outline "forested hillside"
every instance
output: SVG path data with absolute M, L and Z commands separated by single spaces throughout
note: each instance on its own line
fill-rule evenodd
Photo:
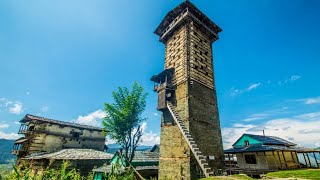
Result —
M 0 139 L 0 164 L 6 164 L 12 162 L 12 160 L 16 159 L 16 156 L 12 155 L 11 152 L 14 142 L 14 140 L 12 140 Z

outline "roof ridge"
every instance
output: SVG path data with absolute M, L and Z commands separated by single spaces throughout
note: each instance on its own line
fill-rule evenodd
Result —
M 103 129 L 99 127 L 87 125 L 71 122 L 64 121 L 48 118 L 40 116 L 38 116 L 30 114 L 26 114 L 25 116 L 20 122 L 25 119 L 27 118 L 28 119 L 36 120 L 40 121 L 44 121 L 58 124 L 62 124 L 68 126 L 72 126 L 80 128 L 91 129 L 102 131 Z

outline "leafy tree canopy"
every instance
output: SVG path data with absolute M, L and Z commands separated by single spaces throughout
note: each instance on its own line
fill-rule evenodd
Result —
M 114 140 L 121 145 L 124 151 L 124 156 L 130 163 L 134 157 L 134 153 L 140 141 L 142 134 L 141 123 L 147 119 L 142 117 L 142 113 L 144 112 L 146 105 L 146 101 L 147 93 L 144 92 L 144 88 L 140 85 L 136 83 L 134 83 L 131 90 L 125 87 L 118 87 L 118 90 L 112 93 L 114 101 L 114 103 L 105 103 L 105 107 L 104 109 L 107 115 L 103 120 L 104 129 L 108 137 Z

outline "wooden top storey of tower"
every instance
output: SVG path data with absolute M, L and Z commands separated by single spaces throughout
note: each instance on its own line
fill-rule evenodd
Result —
M 199 25 L 200 28 L 211 37 L 213 41 L 218 39 L 218 33 L 222 31 L 223 30 L 219 27 L 212 21 L 203 13 L 192 3 L 189 1 L 185 1 L 175 8 L 168 13 L 157 28 L 154 33 L 158 35 L 160 37 L 160 41 L 164 43 L 169 39 L 175 30 L 179 29 L 184 23 L 189 21 L 190 20 Z

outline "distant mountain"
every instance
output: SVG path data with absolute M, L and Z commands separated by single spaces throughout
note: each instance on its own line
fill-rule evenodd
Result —
M 14 140 L 12 140 L 0 139 L 0 151 L 1 149 L 0 158 L 0 164 L 5 164 L 12 163 L 16 158 L 16 156 L 11 154 L 11 152 L 14 142 Z
M 108 153 L 115 154 L 116 151 L 120 150 L 121 146 L 118 144 L 110 144 L 106 146 L 108 146 L 107 154 Z M 144 145 L 137 147 L 137 151 L 144 151 L 149 150 L 154 146 L 142 146 Z

